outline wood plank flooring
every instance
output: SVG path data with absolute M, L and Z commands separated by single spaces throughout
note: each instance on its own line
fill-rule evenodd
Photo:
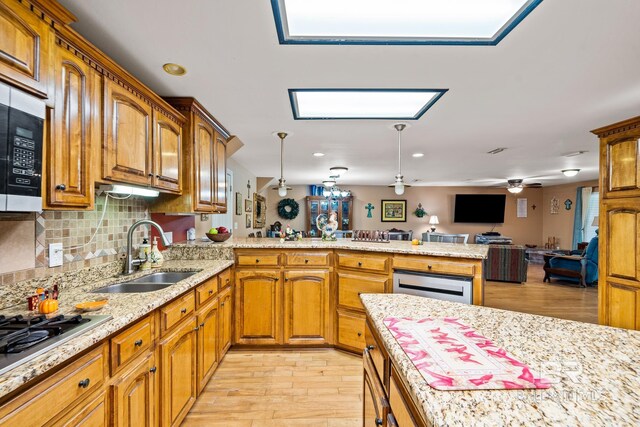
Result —
M 228 426 L 251 427 L 285 426 L 352 427 L 362 425 L 362 361 L 361 357 L 329 349 L 304 351 L 229 351 L 203 392 L 184 421 L 182 426 Z
M 598 292 L 597 287 L 580 288 L 568 282 L 561 282 L 552 279 L 551 283 L 543 283 L 544 271 L 541 265 L 530 264 L 528 268 L 528 280 L 524 284 L 501 282 L 487 281 L 485 285 L 485 306 L 515 311 L 554 317 L 592 323 L 597 323 Z

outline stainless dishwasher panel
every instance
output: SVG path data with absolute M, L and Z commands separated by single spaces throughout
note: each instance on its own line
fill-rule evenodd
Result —
M 472 304 L 473 299 L 473 287 L 472 278 L 442 275 L 396 270 L 393 279 L 393 292 L 437 299 L 468 304 Z

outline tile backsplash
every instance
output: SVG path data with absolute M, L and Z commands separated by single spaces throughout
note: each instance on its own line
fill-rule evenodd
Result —
M 39 278 L 62 272 L 72 271 L 117 260 L 120 254 L 125 253 L 127 232 L 131 224 L 140 219 L 148 218 L 148 202 L 143 198 L 132 197 L 125 199 L 114 199 L 103 194 L 96 196 L 95 211 L 47 211 L 24 217 L 21 221 L 31 221 L 35 230 L 35 244 L 27 238 L 20 241 L 11 241 L 10 247 L 18 251 L 35 247 L 33 268 L 1 272 L 2 285 L 11 284 L 28 279 Z M 49 268 L 48 249 L 49 243 L 63 243 L 64 253 L 64 262 L 62 266 Z M 138 244 L 148 233 L 148 227 L 139 227 L 134 238 L 134 244 Z M 104 210 L 105 202 L 107 206 L 102 225 L 96 232 L 96 228 Z M 0 238 L 0 245 L 5 237 L 4 233 Z M 94 240 L 89 242 L 95 231 L 96 233 Z M 12 256 L 4 252 L 1 256 Z

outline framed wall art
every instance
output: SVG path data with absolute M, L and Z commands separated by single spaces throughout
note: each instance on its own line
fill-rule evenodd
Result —
M 253 220 L 253 228 L 264 228 L 266 221 L 266 198 L 254 192 Z
M 242 214 L 242 208 L 243 198 L 241 193 L 239 192 L 235 192 L 235 215 L 239 215 L 238 216 Z
M 247 213 L 251 213 L 252 211 L 253 201 L 250 199 L 245 199 L 245 212 Z
M 381 200 L 381 222 L 406 222 L 407 220 L 406 214 L 407 202 L 406 200 Z
M 252 215 L 250 214 L 246 214 L 246 220 L 245 225 L 247 229 L 250 229 L 252 224 Z

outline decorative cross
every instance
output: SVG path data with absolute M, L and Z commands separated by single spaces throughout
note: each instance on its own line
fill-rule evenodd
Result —
M 251 186 L 251 182 L 249 179 L 247 183 L 248 194 L 247 198 L 250 199 L 251 199 L 251 193 L 250 195 Z
M 534 204 L 533 206 L 532 204 L 532 209 L 535 210 L 537 206 Z
M 365 206 L 365 210 L 366 208 L 368 212 L 367 214 L 367 218 L 372 218 L 372 213 L 371 211 L 376 208 L 370 203 L 369 203 Z

